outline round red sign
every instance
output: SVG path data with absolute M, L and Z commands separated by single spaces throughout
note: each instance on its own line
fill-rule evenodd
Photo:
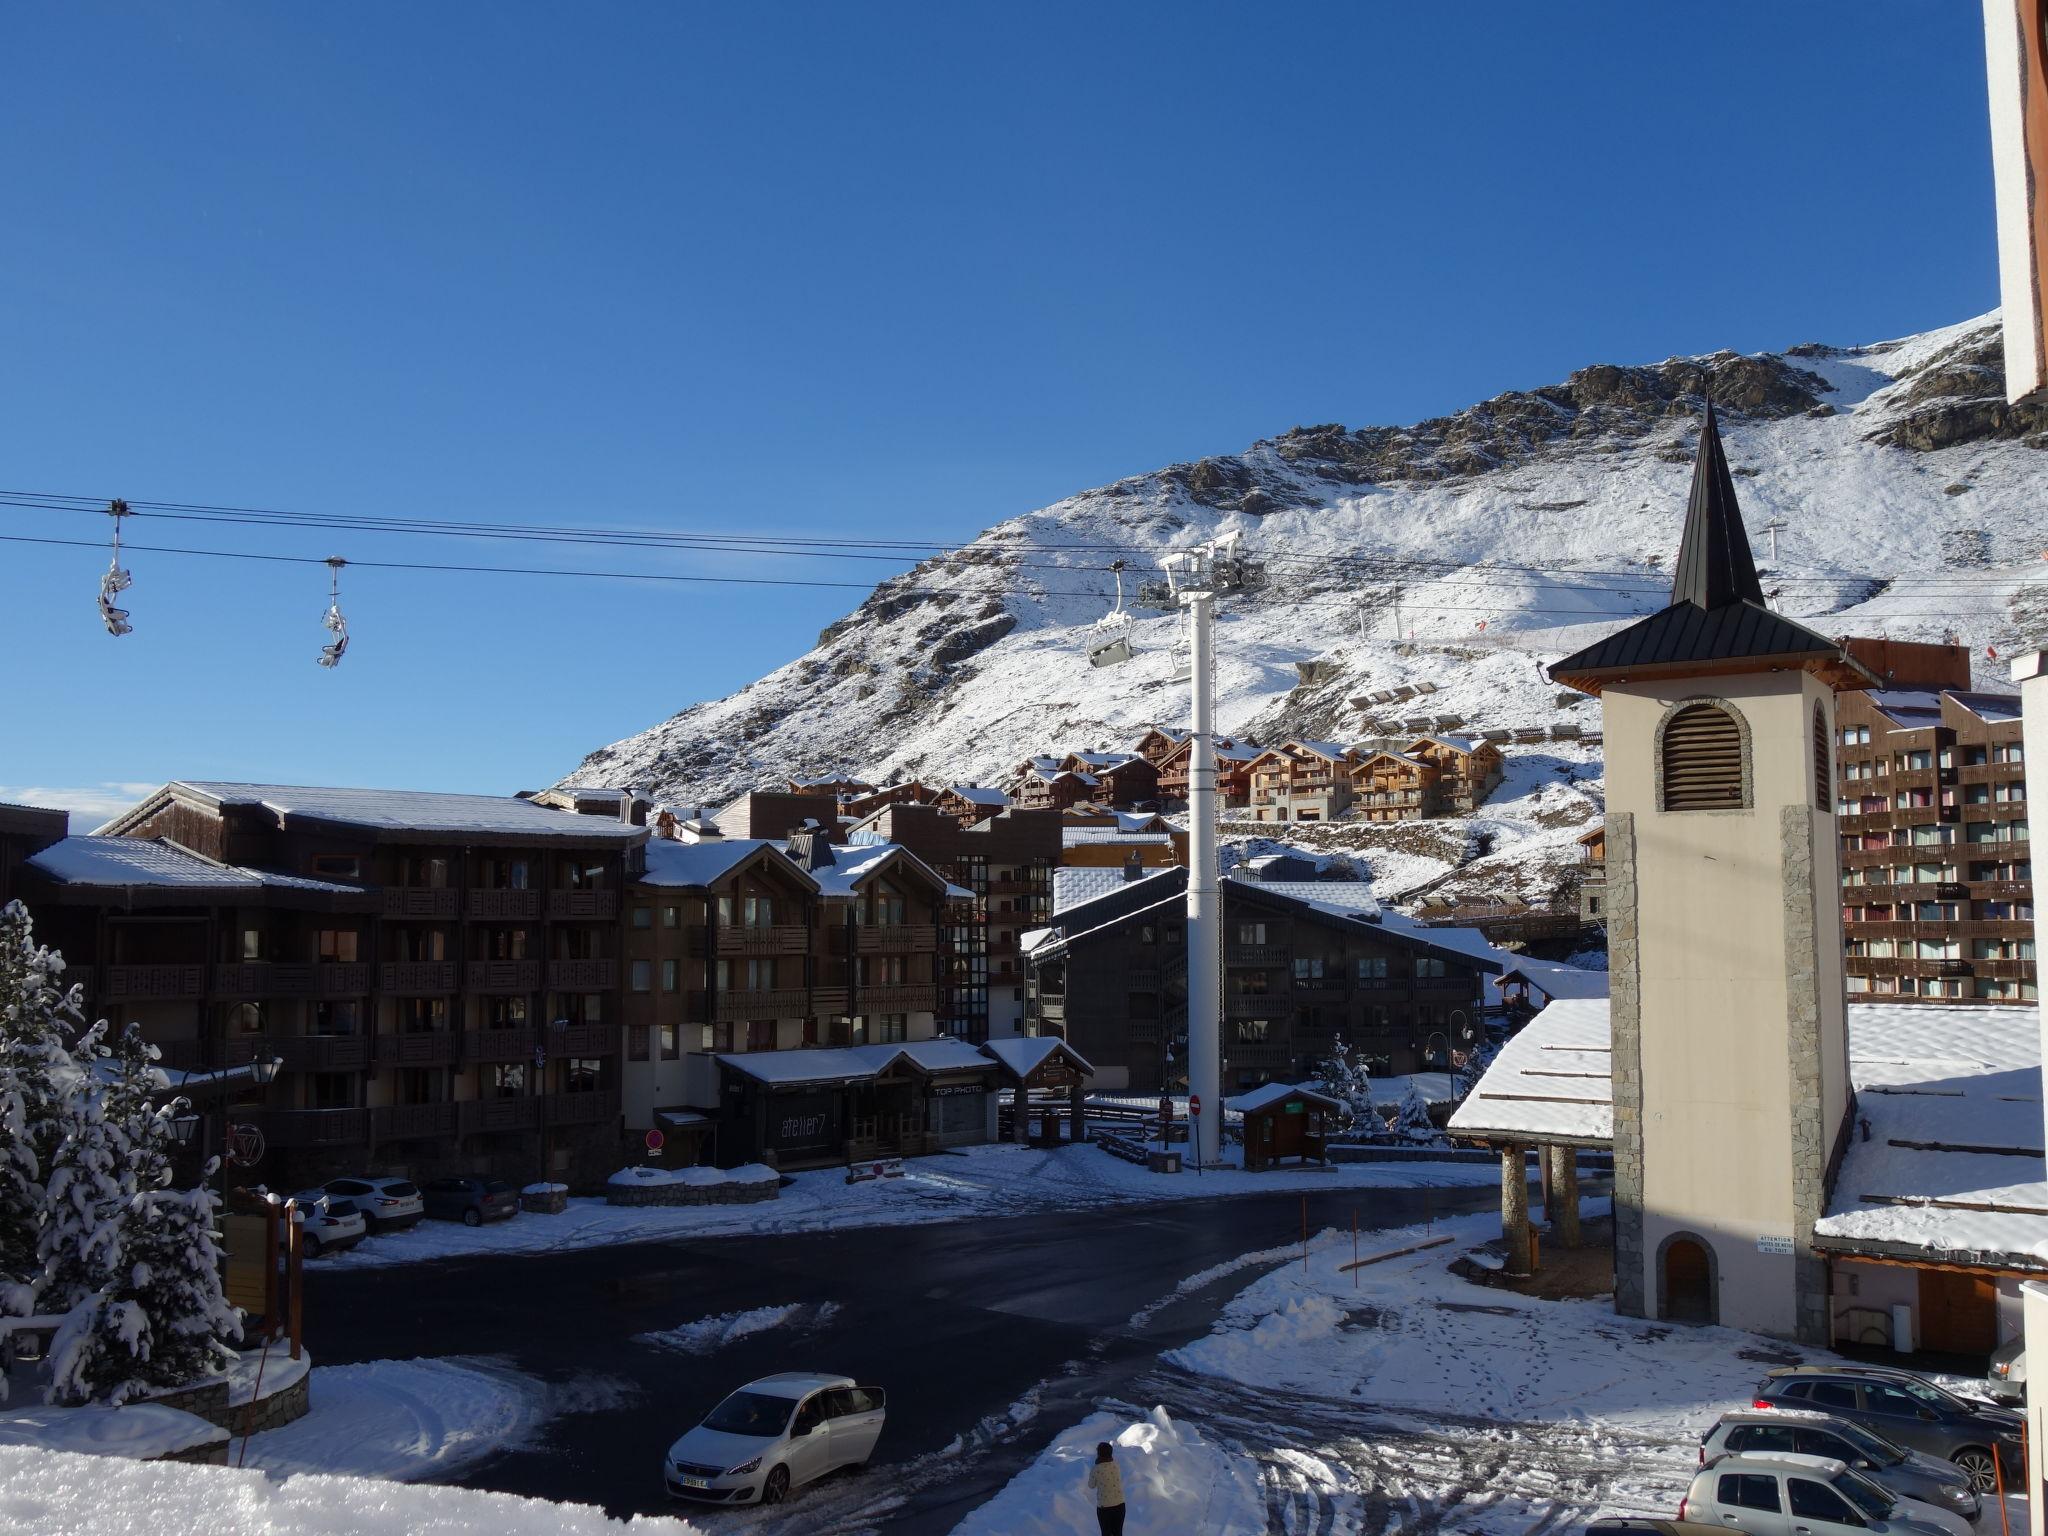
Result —
M 1200 1118 L 1201 1101 L 1198 1095 L 1191 1095 L 1189 1101 L 1189 1113 L 1191 1118 Z
M 659 1152 L 665 1144 L 665 1137 L 663 1132 L 657 1128 L 651 1128 L 645 1134 L 645 1145 L 650 1152 Z

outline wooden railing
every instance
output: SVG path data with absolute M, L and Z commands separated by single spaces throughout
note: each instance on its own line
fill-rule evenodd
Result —
M 860 987 L 855 992 L 857 1010 L 863 1014 L 878 1013 L 931 1011 L 936 1008 L 938 988 L 935 984 L 904 984 Z
M 523 994 L 539 991 L 542 965 L 536 960 L 485 960 L 467 962 L 464 977 L 465 990 L 486 994 Z
M 809 1012 L 809 994 L 803 989 L 737 990 L 718 993 L 714 1005 L 714 1017 L 720 1021 L 756 1020 L 805 1017 Z
M 417 995 L 448 993 L 457 990 L 458 964 L 453 961 L 395 961 L 382 963 L 379 967 L 379 990 L 390 993 Z
M 452 1101 L 434 1103 L 384 1106 L 369 1111 L 373 1136 L 378 1141 L 448 1137 L 457 1134 L 459 1122 L 459 1107 Z
M 601 991 L 615 989 L 617 985 L 618 963 L 615 959 L 552 960 L 548 966 L 548 986 L 558 991 Z
M 530 1060 L 540 1039 L 531 1023 L 502 1028 L 463 1031 L 460 1054 L 465 1062 L 492 1063 Z
M 374 1055 L 378 1066 L 417 1066 L 447 1064 L 455 1060 L 461 1039 L 459 1032 L 449 1030 L 432 1030 L 409 1033 L 375 1035 Z
M 938 932 L 935 926 L 923 925 L 890 926 L 855 928 L 858 950 L 862 953 L 930 952 L 938 948 Z
M 201 996 L 205 990 L 206 967 L 199 965 L 109 965 L 98 969 L 96 998 L 103 1001 L 184 998 Z
M 389 918 L 453 919 L 458 915 L 460 892 L 455 888 L 420 888 L 388 886 L 382 889 L 382 916 Z
M 303 964 L 266 962 L 238 962 L 214 967 L 213 989 L 216 994 L 232 997 L 316 997 L 357 996 L 369 992 L 371 971 L 369 964 L 352 962 Z
M 467 914 L 471 919 L 488 920 L 527 920 L 539 917 L 541 910 L 541 892 L 535 889 L 495 888 L 471 888 L 466 895 Z
M 615 890 L 553 890 L 548 893 L 548 917 L 557 920 L 578 920 L 582 919 L 611 920 L 616 918 L 618 910 L 618 894 Z
M 343 1036 L 273 1036 L 263 1037 L 262 1049 L 282 1063 L 283 1070 L 297 1072 L 355 1071 L 365 1069 L 370 1063 L 370 1037 L 361 1035 Z
M 302 1148 L 365 1144 L 369 1139 L 370 1111 L 360 1109 L 265 1110 L 246 1111 L 248 1116 L 263 1132 L 271 1147 Z
M 800 925 L 775 925 L 767 927 L 725 927 L 718 930 L 716 936 L 716 952 L 721 955 L 795 955 L 807 952 L 810 942 L 810 930 Z

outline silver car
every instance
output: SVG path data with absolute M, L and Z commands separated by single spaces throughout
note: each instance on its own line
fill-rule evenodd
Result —
M 1680 1520 L 1717 1525 L 1753 1536 L 1848 1536 L 1864 1531 L 1873 1536 L 1971 1536 L 1971 1526 L 1960 1515 L 1896 1496 L 1838 1460 L 1801 1454 L 1759 1455 L 1734 1454 L 1714 1459 L 1698 1471 L 1677 1513 Z
M 863 1465 L 872 1454 L 886 1418 L 885 1395 L 880 1388 L 859 1386 L 852 1378 L 809 1373 L 781 1373 L 757 1380 L 727 1396 L 701 1423 L 671 1445 L 664 1466 L 664 1484 L 671 1497 L 726 1504 L 780 1503 L 797 1487 L 840 1467 Z
M 424 1202 L 417 1186 L 408 1179 L 393 1177 L 350 1177 L 331 1180 L 324 1185 L 326 1194 L 350 1201 L 363 1213 L 369 1234 L 410 1227 L 424 1216 Z
M 1953 1512 L 1974 1523 L 1982 1506 L 1969 1475 L 1951 1463 L 1901 1447 L 1872 1429 L 1821 1413 L 1787 1409 L 1767 1410 L 1746 1409 L 1727 1412 L 1707 1431 L 1700 1449 L 1700 1465 L 1727 1454 L 1778 1455 L 1792 1453 L 1838 1460 L 1898 1496 Z
M 2025 1399 L 2026 1369 L 2025 1341 L 2023 1335 L 2009 1340 L 1992 1354 L 1987 1375 L 1987 1394 L 1993 1401 L 2006 1406 L 2022 1406 Z

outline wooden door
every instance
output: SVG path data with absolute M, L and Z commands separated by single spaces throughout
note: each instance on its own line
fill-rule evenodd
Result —
M 1996 1285 L 1991 1277 L 1959 1272 L 1926 1270 L 1919 1273 L 1919 1346 L 1925 1350 L 1968 1355 L 1987 1355 L 1997 1346 Z

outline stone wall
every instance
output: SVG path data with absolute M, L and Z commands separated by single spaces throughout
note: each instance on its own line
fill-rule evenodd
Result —
M 1813 1224 L 1823 1214 L 1828 1166 L 1834 1148 L 1836 1128 L 1825 1124 L 1824 1104 L 1822 1018 L 1814 894 L 1813 812 L 1797 804 L 1781 808 L 1782 884 L 1788 1012 L 1788 1063 L 1790 1078 L 1792 1180 L 1796 1302 L 1796 1336 L 1800 1342 L 1823 1347 L 1831 1343 L 1827 1264 L 1812 1248 Z
M 1606 844 L 1613 1120 L 1615 1309 L 1623 1315 L 1646 1317 L 1643 1191 L 1644 1187 L 1638 903 L 1634 814 L 1619 811 L 1606 817 Z

